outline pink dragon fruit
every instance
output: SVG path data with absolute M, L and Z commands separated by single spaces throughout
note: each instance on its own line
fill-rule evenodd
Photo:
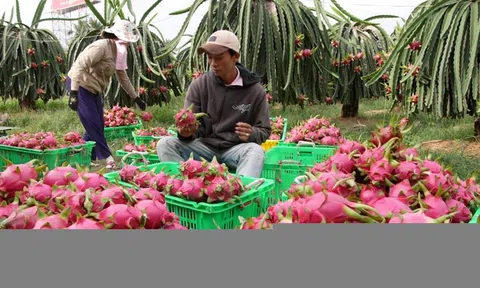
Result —
M 368 184 L 370 185 L 362 185 L 362 189 L 360 193 L 360 198 L 362 202 L 363 203 L 369 205 L 374 202 L 381 198 L 385 197 L 385 193 L 379 188 L 373 185 Z
M 213 180 L 216 176 L 221 176 L 225 175 L 228 171 L 228 167 L 224 163 L 220 164 L 214 156 L 212 160 L 204 169 L 205 173 L 205 181 L 209 181 Z M 201 172 L 200 175 L 196 175 L 201 177 Z
M 177 192 L 177 196 L 183 197 L 186 199 L 194 201 L 200 201 L 204 200 L 206 191 L 204 181 L 200 178 L 195 178 L 191 179 L 186 179 L 184 180 L 182 185 Z
M 65 200 L 69 198 L 74 192 L 69 189 L 65 188 L 60 188 L 54 187 L 56 188 L 52 188 L 52 195 L 47 205 L 52 213 L 57 214 L 61 212 L 64 208 L 65 204 Z
M 390 188 L 389 193 L 389 197 L 395 198 L 407 205 L 413 204 L 417 195 L 417 194 L 413 189 L 408 179 L 403 180 L 403 181 L 396 184 L 391 187 Z
M 193 104 L 192 104 L 186 109 L 181 109 L 174 117 L 176 126 L 179 130 L 192 129 L 199 123 L 197 119 L 202 118 L 200 117 L 209 116 L 205 113 L 193 113 Z
M 150 187 L 159 191 L 163 191 L 168 182 L 169 178 L 170 178 L 167 174 L 162 171 L 154 176 L 152 180 L 151 178 L 150 185 L 151 183 Z
M 449 199 L 445 202 L 448 207 L 449 211 L 453 211 L 457 212 L 457 214 L 453 216 L 452 221 L 454 223 L 468 223 L 472 218 L 472 214 L 470 210 L 461 202 L 453 199 Z
M 250 218 L 246 220 L 245 219 L 241 219 L 240 227 L 238 227 L 242 230 L 255 230 L 268 229 L 272 229 L 272 224 L 268 221 L 266 219 L 268 215 L 269 214 L 263 214 L 258 217 L 254 218 Z
M 449 209 L 447 205 L 444 200 L 440 197 L 437 197 L 431 194 L 427 194 L 423 200 L 422 202 L 423 202 L 426 207 L 424 214 L 429 217 L 434 218 L 438 218 L 443 216 L 449 213 Z
M 50 171 L 48 171 L 44 177 L 43 183 L 50 186 L 63 186 L 67 185 L 71 182 L 73 182 L 77 180 L 79 176 L 78 171 L 74 168 L 69 165 L 65 167 L 57 167 L 54 169 Z
M 84 206 L 86 197 L 85 196 L 85 192 L 76 192 L 78 193 L 74 193 L 67 198 L 65 200 L 65 208 L 70 208 L 70 212 L 69 221 L 72 222 L 76 222 L 78 218 L 78 215 L 84 215 L 88 212 L 87 211 Z
M 193 157 L 193 153 L 190 158 L 187 160 L 181 163 L 180 167 L 180 171 L 184 177 L 191 179 L 197 177 L 203 177 L 208 164 L 206 161 L 202 161 L 196 160 Z
M 418 212 L 411 212 L 399 215 L 396 216 L 390 219 L 388 223 L 391 224 L 398 224 L 415 223 L 419 224 L 436 223 L 443 223 L 449 219 L 449 218 L 453 217 L 456 212 L 454 213 L 448 214 L 436 219 L 434 219 L 426 215 L 421 211 L 416 211 Z
M 423 167 L 427 168 L 430 172 L 434 174 L 438 174 L 442 172 L 443 170 L 442 166 L 437 162 L 435 161 L 427 160 L 427 159 L 422 162 L 422 167 Z
M 179 223 L 172 223 L 174 224 L 169 224 L 164 226 L 163 229 L 166 230 L 188 230 L 188 228 L 184 226 Z
M 18 200 L 7 205 L 5 202 L 1 203 L 2 204 L 0 207 L 0 221 L 5 218 L 6 218 L 15 211 L 16 211 L 19 206 L 18 199 L 16 199 Z
M 134 198 L 139 201 L 146 200 L 153 200 L 158 201 L 163 204 L 165 203 L 165 198 L 164 194 L 163 194 L 157 190 L 150 188 L 141 188 L 134 194 Z
M 402 181 L 408 179 L 416 179 L 417 175 L 421 175 L 421 170 L 419 165 L 417 162 L 413 161 L 403 161 L 399 163 L 399 164 L 394 170 L 394 176 L 400 181 Z
M 136 208 L 145 213 L 147 218 L 145 226 L 146 229 L 159 229 L 163 226 L 163 222 L 164 216 L 168 211 L 165 205 L 158 201 L 154 200 L 142 200 L 135 205 Z
M 29 184 L 31 180 L 38 180 L 38 174 L 36 168 L 30 163 L 25 164 L 21 164 L 17 165 L 13 164 L 7 166 L 7 167 L 4 171 L 0 173 L 0 192 L 6 193 L 7 198 L 14 197 L 16 191 L 22 191 Z
M 385 150 L 383 146 L 380 147 L 372 149 L 369 149 L 365 150 L 365 152 L 361 154 L 357 161 L 357 166 L 364 170 L 369 171 L 372 164 L 383 159 L 384 157 Z
M 94 193 L 91 197 L 92 206 L 91 211 L 94 212 L 99 212 L 108 207 L 112 204 L 128 204 L 128 200 L 124 197 L 124 193 L 121 187 L 116 186 L 112 186 L 104 190 Z
M 342 153 L 336 153 L 329 159 L 330 161 L 331 166 L 336 168 L 337 171 L 340 171 L 346 173 L 352 173 L 355 169 L 355 162 L 348 154 Z
M 169 178 L 167 182 L 167 185 L 165 185 L 165 192 L 170 195 L 177 195 L 177 194 L 179 190 L 183 185 L 183 181 L 182 179 L 174 178 Z
M 141 226 L 142 218 L 143 214 L 138 208 L 124 204 L 113 204 L 99 213 L 97 218 L 102 221 L 108 224 L 113 224 L 112 229 L 137 229 Z
M 223 178 L 219 176 L 217 176 L 208 184 L 205 190 L 205 194 L 208 196 L 207 201 L 208 202 L 224 201 L 227 202 L 231 200 L 233 195 L 233 188 L 229 183 L 228 181 Z
M 325 136 L 320 140 L 320 144 L 325 145 L 333 146 L 336 145 L 340 144 L 340 142 L 337 138 L 330 136 Z
M 289 200 L 283 202 L 279 202 L 275 205 L 268 207 L 267 212 L 269 221 L 275 224 L 280 222 L 281 218 L 286 217 L 291 206 L 294 200 L 295 199 L 287 199 Z
M 41 203 L 47 203 L 50 199 L 52 196 L 52 187 L 48 185 L 41 183 L 37 182 L 28 186 L 27 191 L 26 193 L 22 194 L 21 199 L 22 202 L 25 202 L 27 198 L 31 197 L 37 201 Z
M 382 182 L 386 179 L 387 179 L 391 178 L 393 171 L 393 169 L 388 160 L 388 159 L 383 158 L 382 160 L 375 162 L 372 164 L 368 173 L 370 180 L 377 182 Z
M 120 170 L 119 175 L 121 180 L 125 182 L 131 182 L 139 173 L 139 167 L 131 165 L 126 165 Z
M 331 170 L 331 166 L 332 164 L 330 159 L 320 163 L 315 163 L 313 167 L 311 168 L 309 168 L 309 172 L 313 174 L 313 175 L 317 175 L 320 173 L 328 172 Z
M 341 145 L 339 146 L 339 150 L 337 150 L 341 153 L 349 154 L 356 150 L 359 154 L 363 154 L 366 149 L 364 145 L 356 141 L 346 141 Z
M 440 189 L 443 193 L 445 191 L 449 191 L 452 185 L 446 175 L 447 174 L 441 173 L 436 174 L 434 173 L 428 172 L 423 181 L 424 181 L 425 186 L 429 192 L 430 191 L 433 195 L 435 195 L 440 192 L 439 191 Z
M 6 229 L 31 229 L 34 227 L 38 217 L 38 212 L 40 208 L 36 206 L 26 208 L 25 206 L 20 206 L 14 211 L 9 216 L 9 217 L 5 219 L 2 223 Z
M 396 198 L 388 197 L 382 197 L 374 202 L 370 204 L 370 205 L 378 211 L 379 211 L 382 216 L 388 219 L 393 217 L 399 214 L 403 214 L 408 212 L 412 212 L 412 211 L 408 205 Z
M 102 224 L 98 222 L 88 218 L 79 218 L 76 222 L 64 229 L 81 230 L 104 230 L 105 228 L 106 227 Z
M 330 172 L 322 173 L 312 182 L 306 183 L 312 186 L 314 193 L 319 193 L 325 191 L 333 192 L 344 197 L 348 197 L 356 193 L 358 189 L 355 182 L 355 178 L 349 173 L 337 172 L 334 171 Z M 318 183 L 320 185 L 314 185 Z
M 79 176 L 77 180 L 73 182 L 79 191 L 84 191 L 90 188 L 92 188 L 96 190 L 100 190 L 104 187 L 108 187 L 109 183 L 108 182 L 103 175 L 102 175 L 95 173 L 88 172 L 84 172 L 79 175 Z
M 56 214 L 48 216 L 44 215 L 39 209 L 39 213 L 38 218 L 33 229 L 49 230 L 54 229 L 63 229 L 69 226 L 68 219 L 69 210 L 68 207 L 65 211 L 60 214 Z
M 147 171 L 143 172 L 139 172 L 137 176 L 134 179 L 134 183 L 140 187 L 141 188 L 149 188 L 153 178 L 154 178 L 155 175 L 150 171 Z

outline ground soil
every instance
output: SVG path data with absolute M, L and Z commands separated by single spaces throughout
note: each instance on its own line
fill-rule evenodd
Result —
M 438 152 L 450 152 L 455 151 L 461 153 L 463 152 L 466 156 L 476 157 L 480 157 L 480 141 L 472 141 L 450 140 L 432 140 L 434 141 L 429 141 L 422 143 L 422 147 L 426 150 Z

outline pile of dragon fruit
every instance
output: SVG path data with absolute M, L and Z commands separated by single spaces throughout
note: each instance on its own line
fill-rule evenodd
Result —
M 101 173 L 94 173 L 78 170 L 70 166 L 58 167 L 49 171 L 44 165 L 35 167 L 34 161 L 18 165 L 11 164 L 0 175 L 0 229 L 167 229 L 186 230 L 187 228 L 181 225 L 177 216 L 167 210 L 164 195 L 152 189 L 144 189 L 137 191 L 130 189 L 126 189 L 108 182 Z M 45 176 L 40 179 L 41 172 Z
M 148 146 L 144 144 L 136 145 L 133 143 L 128 143 L 124 145 L 124 151 L 129 152 L 144 152 L 156 154 L 156 141 L 154 140 L 149 142 Z
M 308 171 L 303 180 L 300 176 L 288 191 L 289 199 L 270 207 L 266 213 L 257 218 L 252 218 L 243 222 L 242 229 L 267 229 L 278 223 L 468 223 L 472 218 L 472 212 L 479 208 L 480 200 L 480 187 L 473 178 L 463 180 L 457 177 L 449 170 L 436 161 L 428 158 L 421 159 L 415 147 L 407 147 L 402 144 L 402 135 L 408 131 L 406 127 L 408 120 L 402 119 L 399 123 L 380 128 L 372 133 L 372 139 L 365 143 L 347 141 L 342 144 L 333 156 L 323 163 L 318 163 Z
M 281 139 L 283 135 L 283 131 L 285 126 L 285 120 L 283 117 L 279 116 L 278 116 L 273 119 L 270 119 L 271 129 L 271 134 L 269 138 L 269 140 L 279 140 Z
M 127 107 L 114 106 L 111 110 L 104 110 L 104 123 L 105 127 L 116 127 L 134 125 L 138 124 L 137 114 L 131 108 Z
M 152 136 L 157 137 L 170 136 L 174 136 L 174 134 L 162 127 L 151 127 L 153 128 L 141 129 L 140 129 L 134 132 L 138 136 Z
M 119 173 L 120 179 L 124 182 L 130 183 L 142 188 L 154 189 L 161 192 L 184 199 L 199 202 L 215 203 L 220 202 L 230 202 L 237 198 L 246 190 L 240 178 L 228 172 L 228 168 L 224 163 L 220 164 L 215 158 L 210 162 L 203 160 L 196 160 L 192 158 L 180 163 L 180 174 L 176 175 L 172 175 L 163 171 L 156 173 L 154 169 L 150 171 L 141 171 L 138 167 L 130 165 L 125 165 Z
M 286 143 L 298 143 L 301 141 L 314 142 L 312 143 L 323 145 L 336 146 L 345 142 L 345 140 L 342 135 L 340 129 L 336 127 L 326 119 L 322 118 L 314 117 L 307 120 L 301 125 L 293 127 L 287 134 L 287 138 L 285 140 Z
M 56 149 L 63 148 L 85 144 L 85 142 L 82 137 L 78 132 L 69 132 L 61 137 L 57 137 L 54 132 L 38 132 L 33 134 L 26 132 L 19 133 L 13 134 L 7 137 L 0 137 L 0 145 L 2 145 L 39 150 Z

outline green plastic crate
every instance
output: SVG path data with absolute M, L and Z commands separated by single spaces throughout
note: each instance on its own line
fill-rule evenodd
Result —
M 155 164 L 160 162 L 160 160 L 157 154 L 143 154 L 143 157 L 136 153 L 137 154 L 132 154 L 128 156 L 125 160 L 126 163 L 132 165 L 138 166 L 142 166 L 146 165 L 142 162 L 144 157 L 147 161 L 148 159 L 148 164 Z M 116 155 L 123 158 L 125 156 L 130 153 L 123 150 L 116 150 Z
M 62 165 L 66 162 L 72 165 L 72 166 L 77 164 L 84 167 L 90 168 L 92 151 L 95 146 L 95 142 L 90 141 L 84 144 L 76 146 L 57 149 L 41 150 L 36 150 L 32 149 L 15 147 L 4 145 L 0 145 L 0 168 L 2 171 L 6 168 L 7 164 L 4 160 L 4 158 L 15 164 L 23 164 L 35 159 L 42 161 L 45 164 L 51 169 Z
M 130 141 L 134 140 L 132 133 L 133 131 L 137 129 L 141 129 L 143 124 L 141 120 L 142 119 L 137 118 L 138 124 L 126 126 L 114 127 L 105 127 L 104 130 L 104 134 L 106 138 L 107 142 L 115 139 L 126 139 Z
M 136 133 L 136 131 L 132 131 L 132 136 L 134 140 L 135 145 L 141 145 L 143 144 L 148 145 L 151 141 L 155 141 L 156 142 L 164 136 L 138 136 Z M 177 132 L 173 130 L 169 129 L 167 130 L 171 135 L 172 133 L 175 137 L 177 136 Z
M 468 222 L 471 224 L 477 224 L 477 220 L 480 215 L 480 208 L 478 209 L 477 210 L 472 217 L 472 219 Z
M 340 146 L 330 145 L 325 145 L 317 144 L 313 145 L 314 143 L 306 141 L 301 141 L 298 143 L 286 143 L 283 141 L 279 141 L 281 142 L 277 145 L 279 146 L 290 147 L 300 147 L 305 148 L 303 147 L 314 148 L 332 148 L 336 149 Z
M 259 179 L 241 176 L 241 180 L 244 185 L 253 184 L 256 180 L 260 185 L 246 192 L 240 196 L 240 202 L 234 204 L 230 203 L 217 203 L 213 204 L 205 203 L 199 203 L 187 200 L 171 195 L 166 195 L 166 204 L 168 210 L 175 213 L 179 218 L 181 224 L 191 229 L 199 230 L 226 229 L 236 229 L 240 223 L 239 216 L 244 218 L 257 217 L 266 211 L 269 193 L 274 189 L 274 181 L 267 179 Z M 140 170 L 150 170 L 155 169 L 158 173 L 163 169 L 164 172 L 171 175 L 179 175 L 180 163 L 164 162 L 141 167 Z M 109 181 L 125 187 L 133 187 L 132 185 L 120 181 L 118 171 L 105 174 L 105 178 Z
M 274 205 L 281 199 L 282 193 L 290 188 L 296 178 L 301 175 L 304 175 L 308 168 L 313 167 L 315 163 L 320 163 L 324 161 L 334 154 L 337 148 L 338 147 L 300 147 L 276 146 L 265 153 L 264 167 L 262 171 L 261 177 L 275 181 L 275 189 L 269 197 L 269 206 Z

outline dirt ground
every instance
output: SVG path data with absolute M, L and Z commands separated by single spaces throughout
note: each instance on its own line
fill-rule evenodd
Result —
M 449 140 L 435 140 L 433 141 L 429 141 L 422 143 L 422 148 L 432 151 L 439 152 L 447 152 L 456 151 L 461 153 L 463 151 L 464 155 L 474 157 L 480 157 L 480 141 L 471 141 Z

